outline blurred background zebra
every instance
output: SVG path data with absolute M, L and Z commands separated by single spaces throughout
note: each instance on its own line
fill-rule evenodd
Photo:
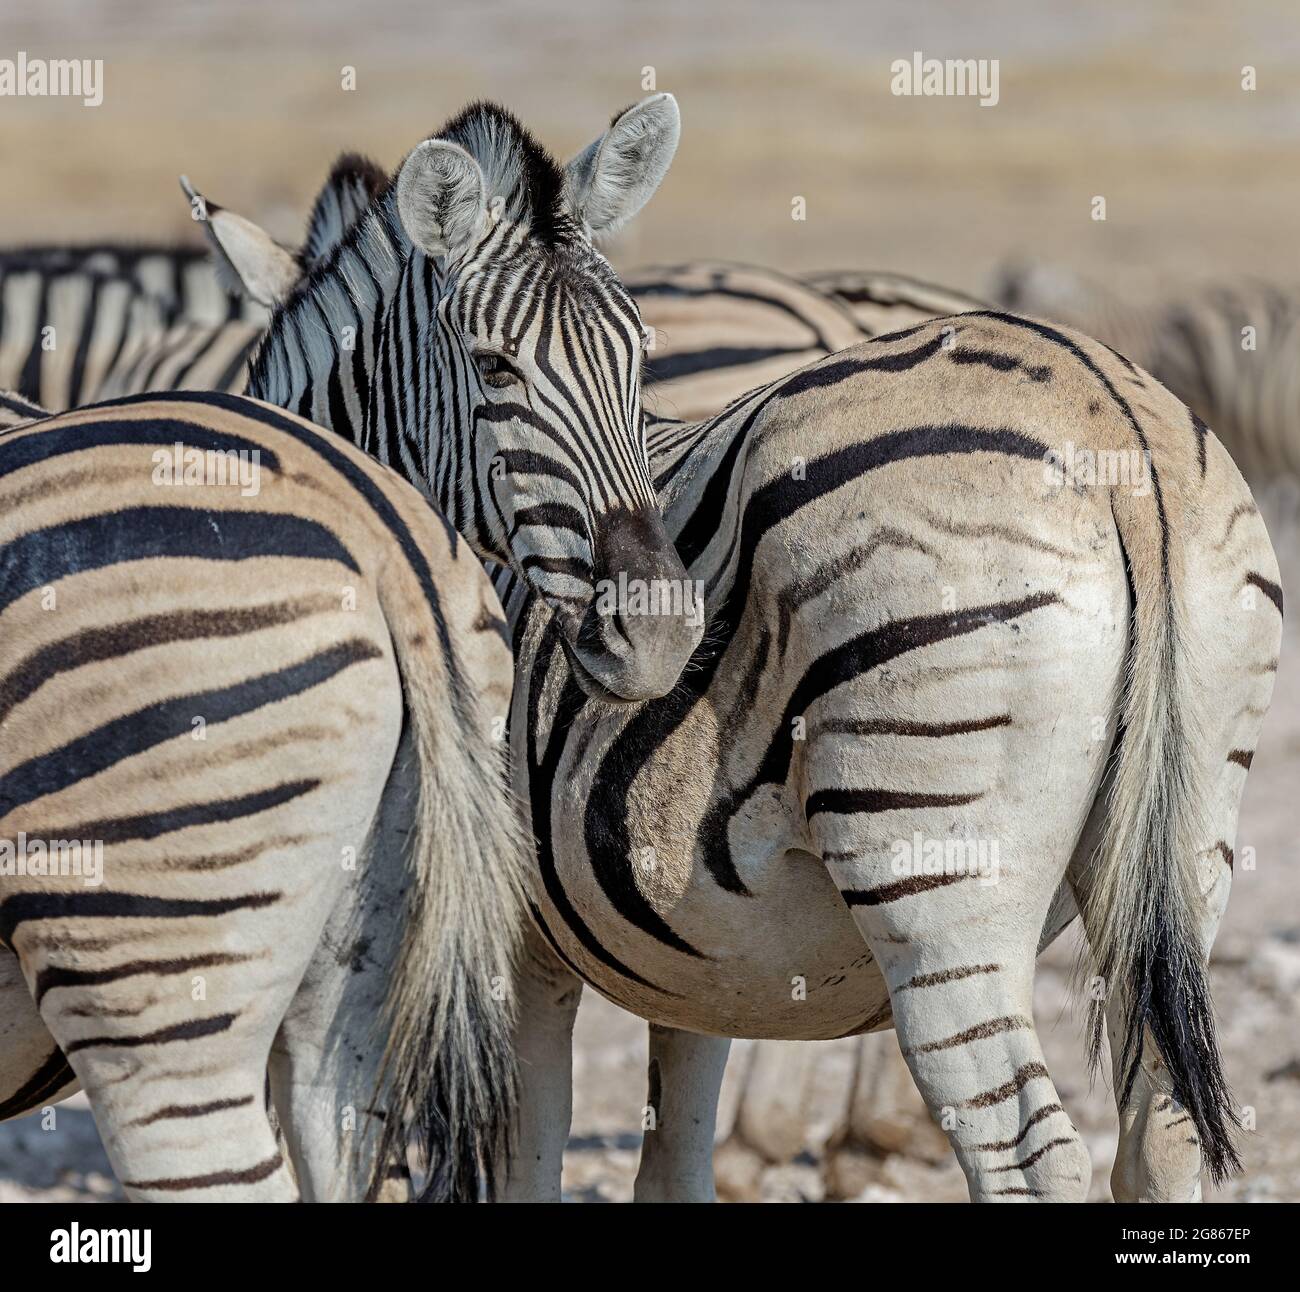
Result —
M 1187 403 L 1229 446 L 1240 469 L 1254 485 L 1263 487 L 1300 480 L 1300 280 L 1290 285 L 1249 279 L 1159 288 L 1134 301 L 1065 268 L 1012 263 L 1003 270 L 994 283 L 992 296 L 1009 310 L 1064 322 L 1096 337 L 1149 371 Z

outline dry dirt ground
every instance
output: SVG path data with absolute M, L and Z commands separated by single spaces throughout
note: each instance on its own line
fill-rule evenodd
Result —
M 492 0 L 375 0 L 359 24 L 353 0 L 228 0 L 220 5 L 150 0 L 48 0 L 5 15 L 0 54 L 105 59 L 105 104 L 93 110 L 50 99 L 0 99 L 0 169 L 9 180 L 0 209 L 0 246 L 30 240 L 192 236 L 174 178 L 186 170 L 206 193 L 293 240 L 328 162 L 344 147 L 367 150 L 388 165 L 472 96 L 502 98 L 559 150 L 577 150 L 618 107 L 641 96 L 648 72 L 683 105 L 683 142 L 667 184 L 615 251 L 623 265 L 710 255 L 797 269 L 864 266 L 896 269 L 979 292 L 1007 254 L 1034 255 L 1139 293 L 1146 281 L 1243 275 L 1300 280 L 1295 211 L 1300 210 L 1300 18 L 1292 0 L 1192 6 L 1173 0 L 1066 2 L 991 0 L 978 6 L 899 0 L 661 0 L 653 5 L 561 0 L 543 6 Z M 1217 1197 L 1300 1200 L 1300 924 L 1295 787 L 1300 776 L 1300 643 L 1290 639 L 1246 794 L 1237 851 L 1255 847 L 1256 870 L 1238 866 L 1230 908 L 1214 954 L 1214 981 L 1228 1072 L 1258 1127 L 1245 1143 L 1246 1173 Z M 644 1024 L 589 993 L 580 1015 L 574 1124 L 564 1183 L 574 1201 L 630 1198 L 646 1084 Z M 118 1197 L 85 1102 L 61 1105 L 52 1130 L 33 1117 L 0 1126 L 0 1199 Z M 1094 1154 L 1094 1196 L 1105 1199 L 1117 1124 L 1105 1083 L 1089 1088 L 1078 1019 L 1067 1010 L 1068 945 L 1045 955 L 1038 978 L 1037 1017 L 1057 1086 Z M 1000 59 L 1000 103 L 891 96 L 889 63 L 912 55 Z M 825 1193 L 818 1151 L 849 1086 L 850 1046 L 824 1044 L 814 1128 L 804 1157 L 761 1177 L 761 1197 L 817 1200 Z M 859 1196 L 876 1200 L 964 1198 L 959 1171 L 895 1156 L 861 1164 Z M 1276 535 L 1289 593 L 1300 594 L 1300 532 Z M 724 1094 L 724 1129 L 749 1049 L 737 1044 Z M 1257 90 L 1242 90 L 1241 69 L 1256 68 Z M 1091 219 L 1094 197 L 1107 198 L 1107 220 Z M 793 198 L 806 199 L 806 220 L 791 219 Z M 342 89 L 342 68 L 356 68 L 356 89 Z

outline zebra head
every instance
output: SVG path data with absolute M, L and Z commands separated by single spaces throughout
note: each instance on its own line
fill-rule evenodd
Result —
M 671 689 L 703 633 L 703 614 L 663 524 L 649 474 L 640 393 L 644 333 L 637 306 L 592 241 L 630 219 L 657 189 L 675 150 L 680 125 L 675 100 L 660 94 L 618 115 L 608 130 L 566 168 L 560 168 L 511 115 L 491 105 L 476 104 L 410 153 L 395 179 L 396 215 L 417 253 L 406 269 L 414 287 L 430 272 L 440 280 L 425 315 L 418 307 L 399 318 L 401 340 L 388 353 L 436 355 L 431 398 L 422 398 L 409 376 L 403 384 L 408 407 L 416 409 L 429 491 L 482 554 L 508 564 L 548 603 L 581 683 L 601 699 L 633 701 L 659 696 Z M 375 407 L 393 421 L 387 398 L 394 386 L 381 381 Z
M 289 408 L 350 436 L 424 489 L 483 558 L 511 567 L 549 607 L 579 682 L 592 695 L 611 702 L 645 700 L 670 691 L 703 634 L 703 607 L 664 528 L 648 467 L 640 389 L 645 334 L 636 304 L 594 243 L 634 216 L 658 187 L 675 153 L 680 123 L 675 99 L 659 93 L 617 115 L 607 130 L 566 166 L 558 165 L 512 114 L 492 104 L 475 103 L 414 149 L 369 208 L 313 266 L 285 251 L 249 222 L 208 204 L 205 232 L 246 288 L 280 304 L 252 371 L 248 393 Z

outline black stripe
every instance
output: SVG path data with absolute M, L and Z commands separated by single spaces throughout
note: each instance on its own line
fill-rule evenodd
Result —
M 1198 462 L 1202 479 L 1206 477 L 1207 465 L 1207 436 L 1210 430 L 1205 423 L 1196 413 L 1189 410 L 1192 426 L 1196 437 Z
M 163 1120 L 188 1119 L 206 1116 L 216 1112 L 247 1106 L 253 1103 L 255 1098 L 252 1094 L 239 1097 L 233 1097 L 220 1099 L 201 1104 L 179 1105 L 167 1105 L 146 1116 L 136 1119 L 130 1124 L 134 1126 L 144 1126 L 151 1125 Z
M 140 506 L 74 519 L 19 535 L 0 548 L 0 611 L 31 591 L 67 577 L 124 563 L 154 559 L 195 559 L 238 562 L 264 557 L 334 561 L 359 574 L 361 569 L 337 536 L 322 524 L 290 513 L 221 510 L 170 506 Z
M 60 839 L 90 839 L 109 844 L 149 839 L 196 826 L 226 822 L 259 814 L 313 791 L 321 785 L 320 779 L 301 779 L 245 795 L 184 806 L 159 812 L 90 821 L 76 826 L 28 832 L 29 837 Z
M 191 731 L 195 714 L 202 714 L 209 728 L 318 687 L 354 664 L 383 657 L 379 647 L 366 639 L 353 639 L 328 648 L 296 664 L 225 687 L 164 700 L 119 717 L 59 747 L 20 763 L 0 778 L 0 818 L 37 799 L 58 793 L 123 761 Z
M 175 899 L 112 891 L 19 892 L 0 902 L 0 942 L 12 947 L 12 935 L 19 924 L 38 920 L 123 918 L 130 919 L 172 919 L 221 916 L 231 911 L 262 908 L 281 900 L 277 892 L 261 892 L 220 899 Z
M 1251 571 L 1245 577 L 1245 582 L 1260 589 L 1273 603 L 1280 614 L 1283 614 L 1283 592 L 1279 585 Z
M 71 369 L 71 378 L 68 393 L 68 407 L 76 409 L 83 401 L 83 390 L 85 371 L 99 305 L 100 292 L 105 280 L 99 276 L 91 276 L 89 298 L 82 312 L 83 325 L 78 340 Z
M 272 626 L 293 622 L 312 613 L 311 606 L 290 602 L 257 607 L 224 609 L 215 611 L 190 610 L 142 617 L 129 622 L 88 629 L 55 641 L 30 654 L 0 681 L 0 724 L 11 710 L 58 674 L 93 663 L 116 658 L 167 643 L 239 636 Z
M 28 398 L 40 401 L 43 397 L 41 385 L 42 353 L 42 330 L 48 324 L 50 277 L 41 274 L 39 294 L 35 311 L 35 325 L 30 348 L 24 360 L 18 379 L 18 392 Z
M 983 797 L 981 793 L 959 794 L 939 794 L 867 788 L 857 789 L 823 789 L 810 795 L 805 805 L 805 813 L 808 819 L 820 813 L 845 814 L 867 814 L 891 811 L 934 807 L 961 806 L 974 802 Z
M 950 358 L 954 363 L 962 365 L 981 365 L 1002 373 L 1022 370 L 1033 382 L 1044 383 L 1051 379 L 1051 369 L 1046 365 L 1025 365 L 1019 358 L 999 352 L 964 346 L 949 350 Z
M 253 1167 L 241 1170 L 226 1170 L 193 1177 L 176 1177 L 139 1181 L 123 1181 L 123 1187 L 140 1191 L 173 1192 L 230 1185 L 242 1185 L 256 1183 L 274 1174 L 282 1165 L 282 1155 L 277 1151 L 274 1156 Z
M 848 906 L 878 906 L 977 877 L 973 872 L 909 876 L 866 889 L 842 889 L 842 896 Z
M 64 455 L 106 446 L 157 445 L 170 447 L 179 442 L 189 449 L 244 453 L 258 452 L 260 465 L 273 473 L 281 470 L 278 455 L 258 442 L 240 435 L 214 430 L 200 423 L 175 417 L 149 417 L 130 420 L 109 419 L 92 422 L 73 415 L 60 418 L 38 431 L 0 441 L 0 476 Z M 159 395 L 132 396 L 136 402 L 159 403 Z M 92 405 L 96 409 L 110 407 L 114 404 Z M 175 396 L 167 395 L 167 403 Z
M 643 383 L 648 386 L 705 372 L 712 372 L 722 368 L 746 367 L 776 358 L 788 358 L 826 353 L 824 348 L 815 351 L 812 347 L 735 347 L 712 347 L 714 348 L 668 354 L 645 364 Z
M 138 960 L 98 970 L 76 969 L 58 965 L 47 965 L 38 972 L 33 991 L 34 1000 L 38 1008 L 48 991 L 69 987 L 101 985 L 130 977 L 146 975 L 167 975 L 185 973 L 196 969 L 244 963 L 254 957 L 227 951 L 203 955 L 165 960 Z
M 71 1053 L 90 1048 L 134 1048 L 200 1039 L 225 1032 L 231 1027 L 238 1015 L 234 1012 L 186 1021 L 140 1035 L 106 1035 L 81 1038 L 70 1042 L 66 1047 L 66 1053 Z

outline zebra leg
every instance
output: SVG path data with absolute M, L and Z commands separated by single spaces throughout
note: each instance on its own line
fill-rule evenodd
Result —
M 639 1202 L 714 1202 L 713 1145 L 718 1099 L 730 1045 L 730 1038 L 699 1035 L 651 1024 L 649 1030 L 649 1071 L 648 1112 L 633 1199 Z
M 851 742 L 832 730 L 819 733 L 809 754 L 807 808 L 811 832 L 885 979 L 900 1049 L 930 1113 L 946 1135 L 963 1169 L 973 1200 L 1083 1200 L 1092 1175 L 1089 1155 L 1058 1098 L 1035 1030 L 1032 1012 L 1033 973 L 1040 934 L 1095 797 L 1109 743 L 1089 740 L 1086 721 L 1056 722 L 1047 739 L 1027 712 L 1018 731 L 982 760 L 969 745 L 962 761 L 925 764 L 918 755 L 888 777 L 905 777 L 906 793 L 871 782 L 889 762 L 866 761 Z M 1043 686 L 1021 674 L 1021 696 L 1054 712 L 1087 712 L 1081 699 Z M 1094 662 L 1106 688 L 1119 672 L 1119 651 L 1099 645 Z M 948 772 L 943 786 L 924 779 L 936 766 Z M 984 844 L 984 851 L 972 858 L 970 844 Z
M 384 1042 L 376 1027 L 382 1020 L 390 948 L 375 942 L 386 934 L 357 923 L 347 901 L 335 915 L 275 1038 L 269 1064 L 272 1095 L 303 1201 L 409 1201 L 411 1180 L 404 1155 L 390 1162 L 378 1189 L 371 1189 L 371 1171 L 385 1111 L 372 1107 L 371 1094 L 376 1088 Z
M 1058 1099 L 1032 1020 L 1033 965 L 1038 926 L 1016 928 L 1012 911 L 1003 909 L 985 920 L 941 919 L 921 932 L 906 913 L 858 906 L 854 915 L 889 980 L 895 1029 L 903 1055 L 929 1111 L 947 1135 L 967 1179 L 972 1201 L 1026 1200 L 1083 1201 L 1092 1175 L 1089 1155 Z
M 110 983 L 55 994 L 75 995 L 77 1003 L 44 1008 L 45 1016 L 89 1098 L 110 1161 L 129 1198 L 139 1201 L 293 1201 L 299 1194 L 267 1116 L 265 1084 L 267 1054 L 280 1014 L 293 990 L 266 961 L 234 970 L 214 965 L 203 970 L 205 1004 L 194 1006 L 187 974 L 181 999 L 168 1002 L 163 991 L 153 992 L 144 1007 Z M 171 1015 L 163 1026 L 148 1025 L 148 1043 L 141 1043 L 141 1015 Z M 93 1035 L 62 1026 L 71 1016 L 93 1020 Z
M 85 936 L 78 931 L 45 933 L 38 922 L 21 926 L 17 945 L 25 975 L 45 1023 L 88 1095 L 110 1162 L 129 1197 L 138 1200 L 295 1201 L 299 1192 L 267 1115 L 265 1091 L 270 1046 L 313 958 L 322 930 L 347 880 L 338 859 L 346 842 L 365 837 L 364 826 L 328 829 L 313 836 L 308 821 L 320 825 L 321 808 L 295 803 L 261 815 L 267 843 L 253 860 L 239 860 L 241 881 L 259 891 L 277 881 L 280 899 L 193 921 L 142 918 L 110 933 L 116 965 L 96 972 L 69 962 L 71 945 Z M 196 858 L 185 854 L 157 859 L 158 869 L 173 876 L 210 863 L 211 855 Z
M 519 995 L 516 1028 L 516 1053 L 520 1074 L 518 1110 L 501 1196 L 503 1201 L 560 1201 L 563 1158 L 572 1115 L 572 1035 L 583 984 L 557 957 L 538 929 L 530 925 L 524 937 L 516 986 Z
M 273 1098 L 304 1201 L 359 1201 L 402 1202 L 410 1200 L 411 1178 L 404 1151 L 394 1155 L 377 1189 L 372 1188 L 372 1167 L 385 1111 L 371 1107 L 386 1042 L 382 1030 L 386 992 L 401 945 L 407 871 L 402 856 L 412 825 L 412 809 L 419 796 L 411 728 L 405 731 L 384 792 L 364 862 L 342 893 L 272 1047 L 269 1068 Z

